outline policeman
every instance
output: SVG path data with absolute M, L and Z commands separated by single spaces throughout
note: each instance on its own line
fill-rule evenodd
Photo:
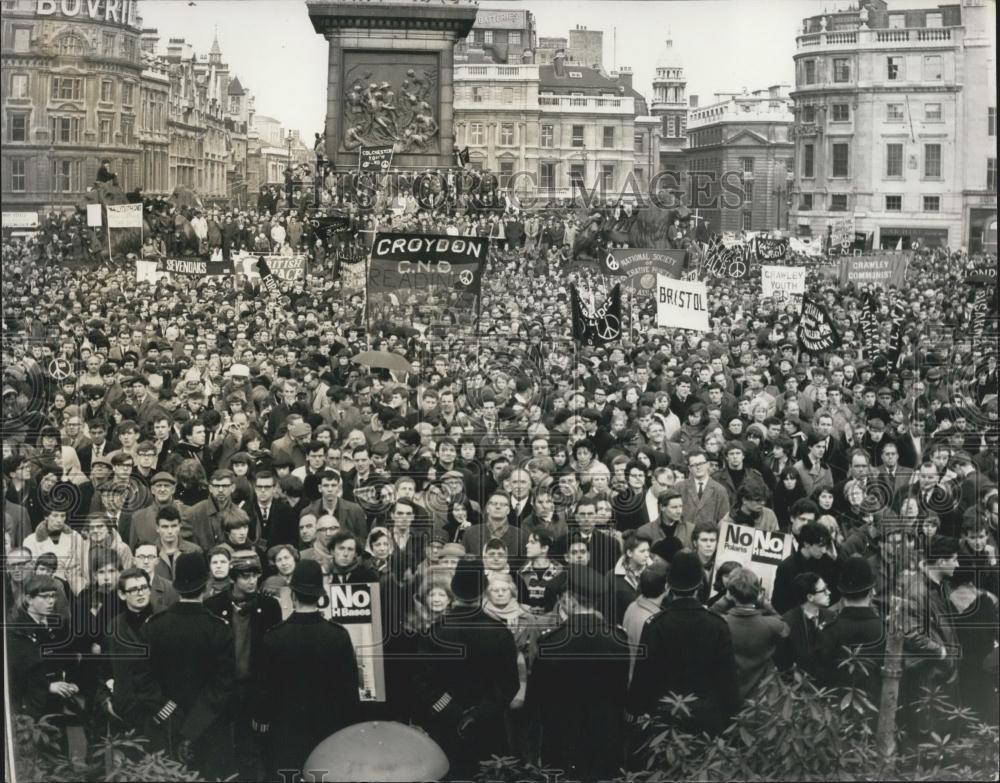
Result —
M 160 613 L 154 615 L 142 626 L 141 637 L 148 646 L 149 659 L 138 675 L 138 687 L 159 688 L 165 701 L 154 715 L 154 721 L 162 726 L 167 749 L 181 761 L 209 778 L 216 777 L 225 778 L 233 773 L 230 717 L 235 685 L 235 656 L 233 631 L 226 621 L 213 614 L 202 604 L 210 572 L 201 551 L 180 554 L 176 560 L 173 587 L 179 595 L 179 602 Z
M 696 734 L 704 731 L 714 734 L 721 732 L 739 707 L 739 693 L 731 634 L 724 619 L 704 608 L 696 597 L 704 579 L 700 558 L 694 553 L 681 550 L 673 557 L 668 575 L 669 594 L 663 609 L 647 621 L 640 638 L 640 648 L 627 699 L 629 714 L 638 716 L 652 712 L 661 698 L 671 692 L 698 697 L 683 728 Z
M 344 627 L 323 617 L 320 610 L 328 599 L 321 565 L 318 561 L 302 560 L 296 564 L 290 580 L 294 612 L 287 620 L 275 626 L 263 636 L 253 671 L 255 702 L 253 728 L 266 739 L 268 780 L 284 780 L 278 771 L 301 771 L 310 752 L 325 738 L 358 720 L 360 705 L 358 668 L 351 638 Z

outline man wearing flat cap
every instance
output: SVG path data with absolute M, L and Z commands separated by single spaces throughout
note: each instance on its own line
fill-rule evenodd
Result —
M 173 586 L 179 596 L 178 603 L 153 616 L 142 626 L 141 639 L 148 647 L 148 660 L 136 674 L 137 689 L 159 694 L 162 701 L 152 720 L 161 727 L 163 743 L 170 754 L 207 778 L 229 776 L 233 771 L 231 731 L 229 716 L 235 685 L 235 655 L 233 631 L 226 621 L 212 614 L 203 604 L 210 572 L 201 551 L 180 554 L 175 562 Z
M 695 696 L 698 700 L 690 706 L 691 716 L 681 719 L 681 728 L 694 733 L 705 731 L 714 735 L 722 731 L 739 707 L 739 692 L 732 640 L 726 620 L 702 607 L 697 597 L 704 578 L 700 560 L 695 553 L 682 551 L 674 555 L 668 575 L 669 594 L 662 611 L 646 622 L 639 643 L 646 651 L 645 657 L 638 657 L 628 693 L 628 711 L 634 717 L 653 712 L 660 698 L 671 692 Z

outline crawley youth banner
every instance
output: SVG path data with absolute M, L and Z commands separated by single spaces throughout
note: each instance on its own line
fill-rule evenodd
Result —
M 478 310 L 482 272 L 488 255 L 488 239 L 484 237 L 457 237 L 453 236 L 403 233 L 378 233 L 373 244 L 367 284 L 367 314 L 369 323 L 381 322 L 410 325 L 415 321 L 432 324 L 453 323 L 453 318 L 475 320 Z
M 605 275 L 626 277 L 625 286 L 634 292 L 652 292 L 656 285 L 657 274 L 670 278 L 679 278 L 683 270 L 686 254 L 685 250 L 638 249 L 611 249 L 601 263 L 601 270 Z
M 840 260 L 840 285 L 845 286 L 851 283 L 859 286 L 868 285 L 878 288 L 894 287 L 901 288 L 904 282 L 911 253 L 884 252 L 858 256 L 842 256 Z
M 793 295 L 800 295 L 805 293 L 806 274 L 806 267 L 788 266 L 766 265 L 761 267 L 762 297 L 767 298 L 788 298 Z
M 656 288 L 657 326 L 703 331 L 710 331 L 706 283 L 701 281 L 674 279 L 658 274 Z
M 797 331 L 798 342 L 801 348 L 810 354 L 820 354 L 838 348 L 841 343 L 839 335 L 826 307 L 821 303 L 804 296 L 802 310 Z
M 717 570 L 723 563 L 734 561 L 754 572 L 760 579 L 765 592 L 765 597 L 770 599 L 772 593 L 778 565 L 792 553 L 792 536 L 786 533 L 766 531 L 729 522 L 723 522 L 719 527 L 718 547 L 715 560 Z M 713 573 L 713 584 L 717 576 Z

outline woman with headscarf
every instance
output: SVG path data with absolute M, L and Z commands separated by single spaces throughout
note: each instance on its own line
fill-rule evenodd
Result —
M 537 653 L 537 640 L 541 629 L 538 618 L 516 600 L 517 592 L 514 578 L 509 574 L 496 574 L 491 578 L 483 595 L 482 606 L 485 614 L 505 624 L 513 636 L 518 653 L 517 660 L 519 680 L 519 688 L 505 713 L 505 726 L 510 749 L 522 759 L 531 760 L 537 757 L 537 748 L 533 747 L 532 716 L 523 712 L 529 672 Z

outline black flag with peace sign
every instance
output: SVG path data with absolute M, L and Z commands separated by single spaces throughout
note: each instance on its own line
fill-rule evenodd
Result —
M 593 312 L 584 304 L 575 286 L 571 286 L 571 296 L 574 338 L 583 345 L 600 346 L 620 339 L 622 319 L 621 283 L 615 285 L 605 302 Z

